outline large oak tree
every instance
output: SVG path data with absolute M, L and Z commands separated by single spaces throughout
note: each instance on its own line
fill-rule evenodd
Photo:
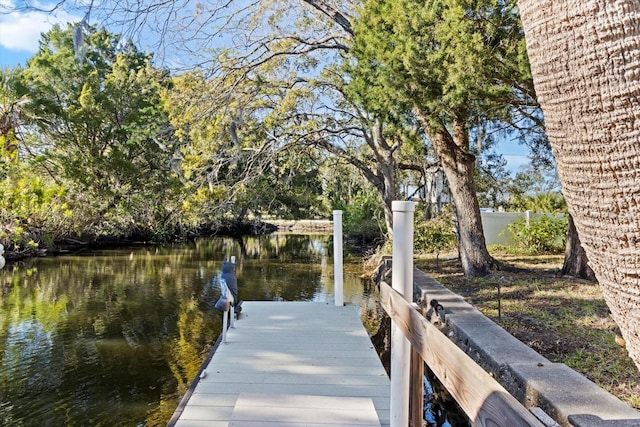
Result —
M 528 71 L 519 21 L 514 1 L 497 2 L 487 1 L 470 2 L 458 0 L 436 1 L 397 0 L 365 1 L 354 29 L 355 36 L 352 53 L 358 61 L 349 69 L 353 79 L 351 86 L 368 109 L 383 115 L 402 109 L 412 111 L 428 136 L 447 178 L 457 213 L 459 253 L 465 276 L 487 275 L 496 264 L 486 249 L 474 179 L 476 160 L 470 144 L 470 128 L 481 120 L 510 120 L 513 106 L 535 106 Z

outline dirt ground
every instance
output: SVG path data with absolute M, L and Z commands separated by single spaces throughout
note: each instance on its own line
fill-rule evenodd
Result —
M 640 410 L 640 374 L 627 353 L 618 328 L 611 318 L 607 307 L 602 297 L 598 284 L 568 277 L 555 277 L 563 262 L 563 255 L 528 256 L 491 253 L 495 258 L 520 268 L 520 272 L 498 272 L 488 277 L 477 279 L 465 279 L 456 258 L 452 254 L 421 256 L 416 261 L 416 266 L 431 275 L 443 284 L 466 299 L 470 303 L 517 338 L 553 362 L 565 363 L 633 407 Z

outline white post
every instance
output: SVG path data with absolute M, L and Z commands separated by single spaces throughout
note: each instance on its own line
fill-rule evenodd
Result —
M 235 328 L 234 322 L 235 316 L 235 307 L 236 301 L 233 301 L 233 304 L 230 305 L 229 316 L 230 314 L 229 320 L 230 324 L 230 328 Z M 229 261 L 235 265 L 236 263 L 236 258 L 235 256 L 231 256 Z M 225 340 L 226 338 L 226 331 L 225 333 Z
M 342 244 L 343 246 L 342 235 L 342 210 L 333 210 L 333 225 L 334 233 L 333 237 L 334 245 L 334 284 L 335 306 L 344 306 L 343 285 L 343 251 Z
M 223 343 L 227 343 L 227 334 L 228 314 L 228 310 L 222 312 L 223 317 L 222 334 L 222 341 Z
M 235 310 L 234 305 L 230 305 L 229 314 L 229 327 L 231 328 L 235 328 L 234 321 L 235 314 Z
M 413 201 L 392 201 L 393 222 L 392 286 L 395 290 L 402 294 L 407 301 L 412 302 L 413 294 L 413 250 L 414 216 L 415 206 Z M 410 361 L 411 345 L 396 325 L 392 321 L 391 340 L 391 384 L 390 423 L 391 427 L 407 427 L 409 420 Z

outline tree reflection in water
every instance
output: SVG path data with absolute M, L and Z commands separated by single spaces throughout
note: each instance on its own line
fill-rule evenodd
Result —
M 0 424 L 32 426 L 83 425 L 125 426 L 136 425 L 154 426 L 166 424 L 220 332 L 221 316 L 209 308 L 219 295 L 219 290 L 211 288 L 210 282 L 219 272 L 223 260 L 236 256 L 240 298 L 246 300 L 284 300 L 333 301 L 332 256 L 329 252 L 330 235 L 275 235 L 237 240 L 222 238 L 199 240 L 191 244 L 128 248 L 89 252 L 63 257 L 36 259 L 0 270 Z M 358 277 L 361 272 L 359 264 L 345 267 L 345 301 L 362 306 L 363 315 L 372 314 L 367 326 L 376 328 L 378 311 Z

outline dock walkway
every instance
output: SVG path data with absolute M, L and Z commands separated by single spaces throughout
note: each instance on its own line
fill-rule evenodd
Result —
M 244 302 L 241 317 L 227 335 L 227 342 L 220 345 L 205 369 L 204 377 L 200 379 L 175 426 L 180 427 L 206 426 L 210 427 L 227 426 L 235 427 L 266 426 L 294 427 L 299 426 L 389 426 L 390 384 L 389 379 L 360 319 L 356 308 L 352 306 L 338 307 L 331 304 L 311 302 Z

